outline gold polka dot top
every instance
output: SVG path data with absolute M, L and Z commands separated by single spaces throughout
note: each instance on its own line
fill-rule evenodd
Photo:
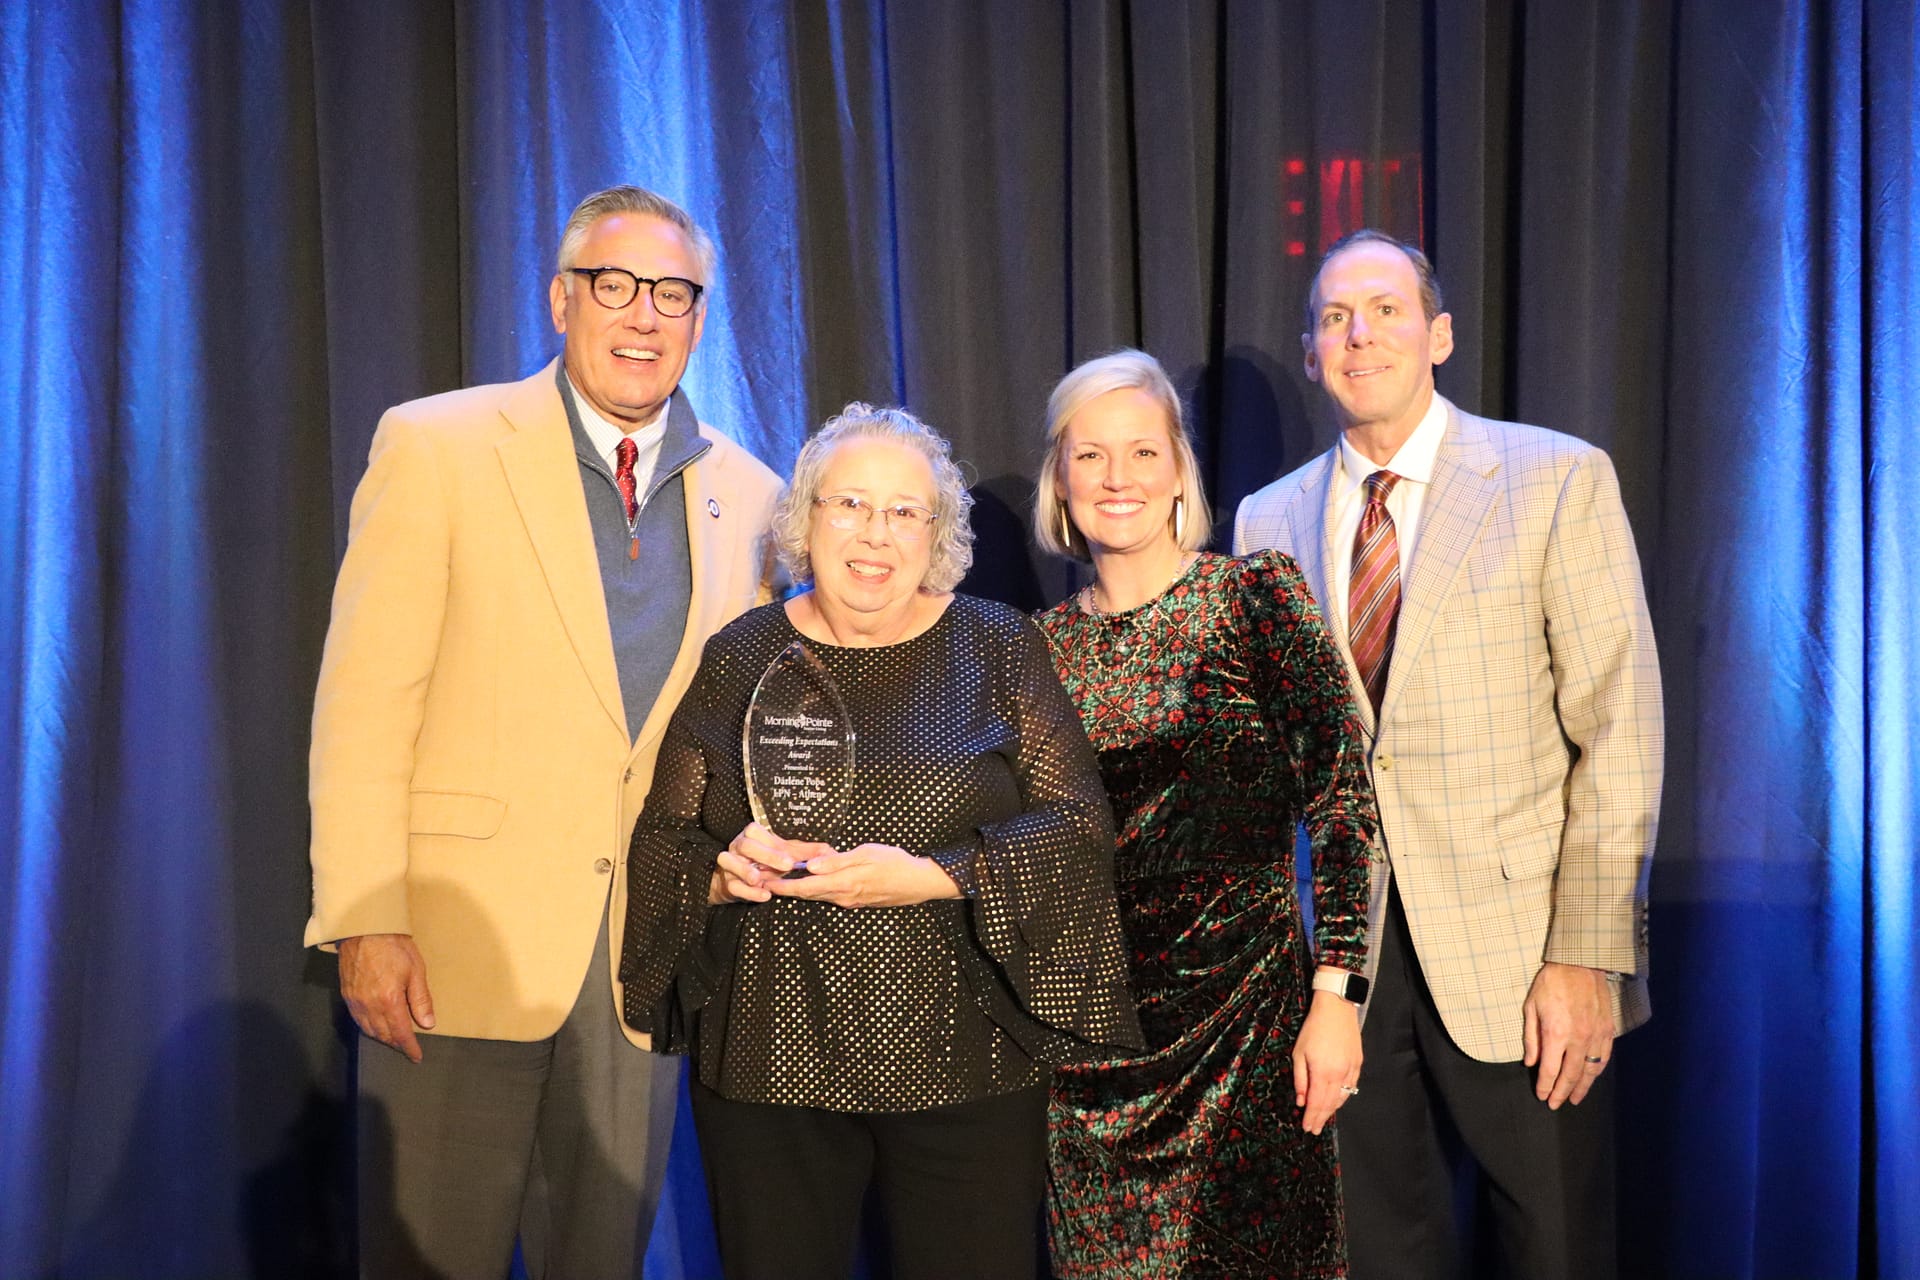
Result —
M 903 1111 L 974 1099 L 1039 1083 L 1051 1063 L 1101 1058 L 1141 1042 L 1127 987 L 1113 877 L 1114 828 L 1092 751 L 1038 629 L 1015 609 L 959 595 L 926 632 L 894 645 L 852 649 L 805 641 L 842 691 L 857 739 L 855 778 L 839 848 L 881 842 L 936 860 L 965 896 L 907 907 L 856 909 L 791 899 L 710 907 L 706 900 L 715 857 L 751 819 L 742 763 L 742 724 L 761 673 L 798 635 L 778 603 L 747 614 L 709 640 L 700 670 L 666 732 L 629 860 L 629 901 L 621 970 L 626 1020 L 667 1052 L 692 1052 L 701 1082 L 732 1100 L 862 1111 Z

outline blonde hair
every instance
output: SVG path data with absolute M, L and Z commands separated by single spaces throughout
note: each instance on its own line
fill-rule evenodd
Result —
M 1083 561 L 1091 560 L 1089 549 L 1058 494 L 1068 421 L 1092 400 L 1111 391 L 1131 389 L 1143 391 L 1163 410 L 1172 451 L 1185 517 L 1178 527 L 1177 544 L 1183 552 L 1203 549 L 1212 537 L 1212 518 L 1178 394 L 1163 367 L 1155 358 L 1135 349 L 1125 348 L 1084 362 L 1063 377 L 1050 394 L 1047 408 L 1046 449 L 1036 485 L 1032 536 L 1039 547 L 1052 554 Z

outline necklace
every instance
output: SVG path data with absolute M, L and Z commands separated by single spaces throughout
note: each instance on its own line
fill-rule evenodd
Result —
M 1127 722 L 1142 739 L 1152 739 L 1154 730 L 1128 705 L 1138 679 L 1128 679 L 1122 666 L 1142 667 L 1157 674 L 1168 651 L 1184 638 L 1169 621 L 1164 622 L 1166 604 L 1198 559 L 1197 554 L 1189 554 L 1167 586 L 1144 605 L 1110 614 L 1097 607 L 1091 582 L 1078 594 L 1081 609 L 1095 624 L 1096 636 L 1089 642 L 1087 678 L 1080 682 L 1088 697 L 1089 733 L 1100 729 L 1115 716 Z
M 1175 572 L 1164 587 L 1147 602 L 1126 610 L 1107 611 L 1099 607 L 1095 593 L 1097 581 L 1086 584 L 1079 592 L 1079 600 L 1082 610 L 1091 616 L 1103 618 L 1145 611 L 1150 612 L 1156 610 L 1161 602 L 1186 575 L 1199 558 L 1199 552 L 1186 552 L 1181 556 Z

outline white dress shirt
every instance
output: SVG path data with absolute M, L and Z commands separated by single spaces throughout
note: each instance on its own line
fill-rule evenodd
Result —
M 613 475 L 618 471 L 616 452 L 619 441 L 624 437 L 630 437 L 638 448 L 634 468 L 637 502 L 640 507 L 645 505 L 663 438 L 666 418 L 671 402 L 663 403 L 660 409 L 649 421 L 630 432 L 624 431 L 598 414 L 589 400 L 584 397 L 568 375 L 568 384 L 583 427 L 598 454 Z
M 1420 511 L 1431 480 L 1437 452 L 1447 424 L 1446 404 L 1436 392 L 1418 426 L 1386 465 L 1376 464 L 1359 452 L 1343 434 L 1338 444 L 1339 462 L 1331 479 L 1328 515 L 1334 533 L 1329 587 L 1332 600 L 1323 602 L 1323 611 L 1333 617 L 1340 636 L 1346 636 L 1353 547 L 1365 504 L 1365 480 L 1376 471 L 1388 470 L 1402 477 L 1389 493 L 1385 505 L 1394 522 L 1403 592 L 1417 539 Z

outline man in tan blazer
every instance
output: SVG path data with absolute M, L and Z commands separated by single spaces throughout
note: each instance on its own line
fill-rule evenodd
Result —
M 339 949 L 341 991 L 363 1035 L 358 1062 L 362 1257 L 366 1275 L 504 1275 L 518 1234 L 532 1275 L 638 1276 L 661 1181 L 676 1099 L 679 1060 L 657 1057 L 619 1021 L 618 973 L 628 840 L 648 789 L 656 746 L 711 633 L 770 592 L 767 525 L 779 482 L 765 466 L 697 419 L 678 382 L 702 331 L 714 256 L 711 242 L 677 205 L 637 187 L 616 187 L 583 200 L 567 224 L 549 294 L 562 357 L 524 382 L 472 388 L 398 406 L 383 416 L 356 499 L 317 691 L 311 762 L 313 907 L 306 943 Z
M 1611 1053 L 1615 1036 L 1647 1018 L 1645 897 L 1662 773 L 1663 728 L 1658 669 L 1636 552 L 1608 456 L 1569 435 L 1467 415 L 1434 392 L 1433 368 L 1452 352 L 1452 334 L 1428 260 L 1416 249 L 1371 231 L 1352 234 L 1329 251 L 1314 282 L 1303 340 L 1306 374 L 1326 391 L 1344 430 L 1336 448 L 1248 498 L 1237 513 L 1235 551 L 1276 546 L 1297 558 L 1344 652 L 1366 730 L 1384 834 L 1375 856 L 1369 954 L 1360 1092 L 1341 1112 L 1339 1134 L 1355 1280 L 1503 1273 L 1532 1279 L 1614 1275 Z M 1501 1270 L 1470 1258 L 1475 1233 L 1456 1218 L 1461 1176 L 1475 1178 Z

